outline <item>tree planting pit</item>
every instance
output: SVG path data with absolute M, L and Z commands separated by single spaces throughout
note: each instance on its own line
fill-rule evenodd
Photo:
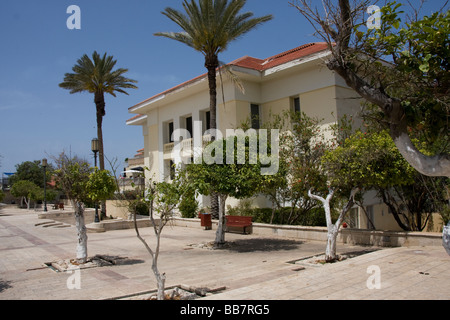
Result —
M 89 259 L 84 263 L 79 263 L 74 259 L 62 259 L 51 262 L 43 263 L 49 268 L 56 272 L 66 272 L 80 269 L 84 269 L 100 267 L 109 266 L 128 264 L 143 262 L 143 260 L 137 260 L 129 259 L 126 257 L 113 256 L 103 255 L 97 255 Z
M 320 254 L 318 255 L 310 256 L 299 259 L 288 261 L 287 263 L 306 266 L 319 267 L 328 264 L 325 259 L 325 254 Z M 349 259 L 380 250 L 381 249 L 375 248 L 364 250 L 344 253 L 337 256 L 336 260 L 328 263 L 337 263 Z

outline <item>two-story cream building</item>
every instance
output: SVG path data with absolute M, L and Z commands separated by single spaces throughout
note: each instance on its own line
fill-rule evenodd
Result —
M 346 99 L 357 97 L 355 93 L 347 87 L 342 79 L 324 66 L 323 61 L 329 54 L 326 43 L 310 43 L 265 59 L 261 59 L 245 56 L 228 64 L 232 72 L 237 75 L 245 91 L 237 87 L 226 75 L 222 75 L 223 85 L 218 75 L 217 116 L 217 127 L 221 132 L 238 127 L 241 122 L 257 117 L 262 121 L 267 120 L 270 114 L 277 114 L 285 110 L 294 109 L 300 110 L 308 115 L 324 119 L 323 124 L 328 125 L 336 122 L 338 118 L 345 114 L 356 115 L 360 109 L 360 102 L 356 99 Z M 207 74 L 204 74 L 154 96 L 129 108 L 129 112 L 137 115 L 127 121 L 127 125 L 138 125 L 143 127 L 145 166 L 150 169 L 150 176 L 160 181 L 170 179 L 170 167 L 174 160 L 172 156 L 173 147 L 172 134 L 176 128 L 184 128 L 193 135 L 194 123 L 201 121 L 203 133 L 209 128 L 209 95 Z M 188 148 L 193 145 L 192 139 L 185 139 L 182 146 Z M 252 123 L 254 128 L 259 124 Z
M 217 129 L 225 133 L 226 129 L 235 129 L 244 121 L 257 117 L 261 121 L 266 121 L 271 114 L 278 114 L 286 110 L 300 110 L 309 116 L 323 119 L 323 126 L 331 125 L 344 115 L 351 115 L 356 117 L 361 109 L 361 100 L 357 94 L 347 86 L 342 78 L 327 68 L 324 63 L 330 53 L 326 43 L 310 43 L 265 59 L 244 56 L 227 65 L 238 78 L 244 89 L 243 91 L 228 77 L 223 74 L 217 77 Z M 150 170 L 145 177 L 160 181 L 169 180 L 173 172 L 172 165 L 176 162 L 172 153 L 174 146 L 172 134 L 178 128 L 186 129 L 193 137 L 195 124 L 201 123 L 202 133 L 209 129 L 209 95 L 207 73 L 158 94 L 129 108 L 129 112 L 136 115 L 127 121 L 127 125 L 141 125 L 144 139 L 144 165 Z M 382 229 L 397 230 L 395 221 L 384 205 L 375 199 L 368 207 L 372 221 Z M 351 212 L 358 228 L 368 228 L 366 216 L 361 210 L 355 209 Z M 195 144 L 201 143 L 194 138 L 182 140 L 182 147 L 184 151 L 192 149 Z M 204 206 L 208 206 L 208 199 L 203 196 L 200 200 Z M 259 124 L 253 121 L 252 126 L 256 129 Z M 207 135 L 200 138 L 208 139 Z

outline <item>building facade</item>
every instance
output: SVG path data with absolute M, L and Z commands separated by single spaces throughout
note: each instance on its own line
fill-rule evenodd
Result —
M 244 90 L 238 86 L 222 72 L 221 78 L 218 72 L 217 95 L 217 129 L 225 134 L 227 129 L 236 129 L 242 123 L 251 119 L 259 119 L 259 122 L 250 120 L 252 127 L 257 129 L 260 123 L 268 120 L 271 115 L 290 110 L 302 111 L 308 116 L 323 119 L 322 124 L 325 127 L 335 124 L 343 115 L 357 117 L 361 109 L 361 98 L 347 86 L 342 78 L 327 68 L 324 63 L 330 53 L 326 43 L 310 43 L 265 59 L 261 59 L 245 56 L 226 65 L 238 79 Z M 209 128 L 209 92 L 207 75 L 204 74 L 154 96 L 129 108 L 129 112 L 136 115 L 127 121 L 127 125 L 141 126 L 144 139 L 144 166 L 150 170 L 146 174 L 146 178 L 158 181 L 169 181 L 174 173 L 173 166 L 177 161 L 173 154 L 175 144 L 172 133 L 177 129 L 185 129 L 188 134 L 182 138 L 181 149 L 185 156 L 194 156 L 193 150 L 195 145 L 200 145 L 211 137 L 204 134 Z M 376 199 L 368 206 L 372 222 L 381 221 L 378 215 L 383 216 L 382 229 L 396 230 L 394 219 L 388 217 L 388 210 Z M 351 214 L 352 226 L 358 228 L 373 227 L 367 222 L 366 214 L 356 207 Z M 203 206 L 208 206 L 208 197 L 201 197 L 200 201 Z M 258 206 L 271 206 L 266 200 L 259 200 Z M 199 130 L 203 134 L 195 135 Z M 230 199 L 230 205 L 236 200 Z

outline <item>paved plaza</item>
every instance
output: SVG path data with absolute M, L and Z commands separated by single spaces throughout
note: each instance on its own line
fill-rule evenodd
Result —
M 230 244 L 225 249 L 213 250 L 199 246 L 214 240 L 215 231 L 198 228 L 177 227 L 168 225 L 163 231 L 159 267 L 160 271 L 165 273 L 168 287 L 181 285 L 198 288 L 221 289 L 214 294 L 201 298 L 205 300 L 323 300 L 327 299 L 340 300 L 348 299 L 389 300 L 419 299 L 446 300 L 450 299 L 450 258 L 442 246 L 384 248 L 333 264 L 315 265 L 293 262 L 325 252 L 325 243 L 295 239 L 226 233 L 226 239 Z M 91 300 L 124 298 L 156 289 L 156 282 L 152 272 L 150 256 L 132 229 L 108 231 L 103 233 L 88 233 L 88 253 L 90 257 L 100 255 L 118 258 L 122 263 L 110 266 L 94 267 L 71 272 L 57 272 L 45 264 L 56 260 L 75 258 L 77 238 L 75 227 L 67 224 L 53 225 L 38 217 L 37 212 L 10 208 L 0 210 L 0 300 Z M 356 252 L 370 248 L 338 244 L 338 253 Z M 155 243 L 152 228 L 141 228 L 140 233 L 151 243 Z

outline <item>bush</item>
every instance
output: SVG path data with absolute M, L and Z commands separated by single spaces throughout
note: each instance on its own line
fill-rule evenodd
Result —
M 142 199 L 135 199 L 133 200 L 127 200 L 127 204 L 128 210 L 131 214 L 135 214 L 140 215 L 149 216 L 149 204 L 145 201 Z
M 198 201 L 195 200 L 195 196 L 194 192 L 188 192 L 183 196 L 179 205 L 179 209 L 183 218 L 195 218 L 197 215 L 197 211 L 199 206 Z
M 446 205 L 448 206 L 444 206 L 444 207 L 440 213 L 445 227 L 450 221 L 450 206 Z
M 139 215 L 149 216 L 149 209 L 150 211 L 149 205 L 146 201 L 140 200 L 142 201 L 138 201 L 135 205 L 135 212 L 138 216 Z
M 272 208 L 251 208 L 251 201 L 247 200 L 243 200 L 235 207 L 227 206 L 227 214 L 230 215 L 251 216 L 253 222 L 269 224 L 271 221 L 273 210 Z M 313 208 L 306 214 L 301 214 L 294 224 L 294 225 L 309 226 L 326 226 L 326 220 L 324 212 L 321 208 Z M 280 209 L 276 209 L 273 218 L 272 224 L 279 225 L 285 224 L 288 219 L 291 212 L 291 207 L 285 207 Z

